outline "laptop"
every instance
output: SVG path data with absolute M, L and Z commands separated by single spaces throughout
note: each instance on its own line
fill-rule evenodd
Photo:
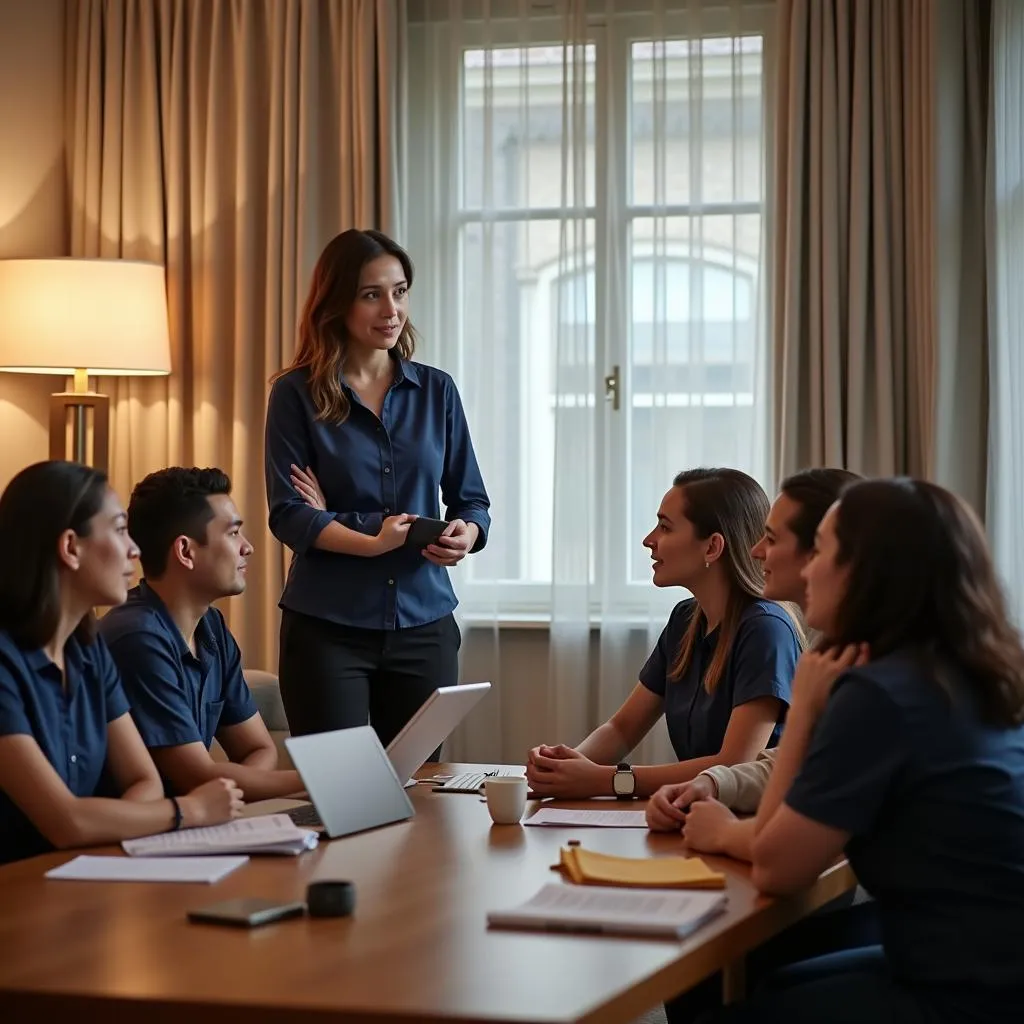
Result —
M 328 838 L 336 838 L 409 819 L 416 813 L 373 728 L 368 725 L 346 729 L 297 737 L 288 737 L 284 741 L 293 763 L 301 778 L 313 806 L 303 805 L 287 812 L 296 824 L 313 828 L 321 828 Z
M 439 688 L 435 690 L 389 744 L 386 752 L 397 776 L 407 787 L 416 783 L 412 777 L 434 750 L 442 744 L 465 716 L 491 688 L 490 682 L 480 682 Z

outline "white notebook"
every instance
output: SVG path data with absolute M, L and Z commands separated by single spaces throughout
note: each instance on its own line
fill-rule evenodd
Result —
M 685 937 L 724 911 L 728 900 L 723 892 L 646 890 L 550 883 L 544 886 L 527 902 L 511 909 L 490 912 L 486 918 L 492 927 L 533 929 L 547 931 L 653 937 L 679 939 Z
M 45 873 L 46 878 L 61 880 L 160 882 L 197 883 L 215 883 L 247 862 L 248 856 L 168 857 L 157 860 L 134 860 L 126 857 L 81 855 Z
M 122 848 L 131 857 L 153 857 L 222 854 L 231 853 L 296 855 L 317 845 L 319 836 L 315 832 L 297 827 L 285 813 L 238 819 L 222 825 L 167 832 L 121 842 Z

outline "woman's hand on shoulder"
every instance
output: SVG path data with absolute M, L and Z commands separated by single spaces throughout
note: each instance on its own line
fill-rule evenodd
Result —
M 843 648 L 835 647 L 820 650 L 810 650 L 803 653 L 798 662 L 792 685 L 792 709 L 806 714 L 815 719 L 820 716 L 826 705 L 834 684 L 838 677 L 851 668 L 866 664 L 870 658 L 870 652 L 867 644 L 850 644 Z

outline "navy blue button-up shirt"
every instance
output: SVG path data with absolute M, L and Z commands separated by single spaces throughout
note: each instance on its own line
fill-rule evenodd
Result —
M 96 796 L 107 759 L 107 725 L 129 711 L 114 663 L 102 639 L 83 646 L 70 637 L 64 649 L 66 688 L 59 669 L 42 649 L 24 649 L 5 631 L 0 631 L 0 735 L 27 735 L 33 737 L 50 763 L 75 797 Z M 51 851 L 52 846 L 4 791 L 0 789 L 0 864 Z
M 243 676 L 241 653 L 219 610 L 211 607 L 198 623 L 194 638 L 197 654 L 193 654 L 161 598 L 144 581 L 130 592 L 125 603 L 110 610 L 101 621 L 100 630 L 120 673 L 136 725 L 148 748 L 168 747 L 200 742 L 209 749 L 219 728 L 243 723 L 258 712 Z
M 267 418 L 265 460 L 270 530 L 295 553 L 280 604 L 282 608 L 345 625 L 379 630 L 412 627 L 439 620 L 458 605 L 446 568 L 428 562 L 419 551 L 402 548 L 371 558 L 344 555 L 315 549 L 314 541 L 332 519 L 367 535 L 377 535 L 386 516 L 405 513 L 439 519 L 439 496 L 446 508 L 445 518 L 475 523 L 480 531 L 474 551 L 483 548 L 490 524 L 489 504 L 460 398 L 452 377 L 437 368 L 399 359 L 394 380 L 386 395 L 380 420 L 346 387 L 352 411 L 344 424 L 332 424 L 317 419 L 305 369 L 296 369 L 277 379 L 270 393 Z M 297 494 L 290 480 L 291 464 L 314 469 L 330 512 L 310 508 Z
M 719 754 L 733 708 L 757 698 L 776 697 L 783 705 L 768 746 L 776 744 L 790 700 L 792 680 L 802 648 L 793 622 L 779 604 L 765 600 L 753 600 L 742 613 L 723 674 L 714 690 L 709 694 L 702 683 L 717 646 L 719 629 L 703 636 L 696 646 L 687 671 L 681 679 L 668 678 L 697 603 L 690 599 L 677 604 L 654 649 L 640 673 L 640 682 L 663 699 L 668 732 L 677 756 L 681 761 Z

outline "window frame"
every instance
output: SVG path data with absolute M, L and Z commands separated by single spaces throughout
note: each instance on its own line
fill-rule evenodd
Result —
M 773 130 L 769 98 L 772 70 L 774 6 L 762 0 L 740 4 L 737 19 L 723 6 L 700 9 L 701 38 L 753 34 L 762 37 L 762 200 L 653 206 L 631 203 L 630 63 L 633 43 L 658 39 L 685 39 L 693 15 L 686 0 L 666 0 L 663 15 L 646 10 L 602 11 L 587 16 L 586 43 L 595 47 L 594 113 L 596 129 L 594 140 L 594 204 L 573 207 L 572 215 L 593 219 L 595 289 L 600 298 L 596 305 L 593 380 L 595 457 L 592 531 L 594 576 L 589 585 L 592 623 L 601 622 L 602 594 L 614 602 L 617 617 L 647 623 L 653 605 L 666 613 L 681 596 L 676 588 L 653 594 L 651 584 L 631 581 L 629 549 L 643 538 L 628 536 L 630 517 L 628 493 L 616 482 L 629 478 L 629 404 L 632 398 L 628 289 L 607 289 L 609 279 L 630 280 L 631 226 L 639 217 L 755 213 L 761 216 L 762 251 L 767 252 L 770 241 L 770 154 Z M 443 363 L 464 380 L 464 354 L 459 339 L 465 337 L 461 288 L 463 257 L 460 240 L 467 225 L 562 219 L 567 212 L 558 207 L 489 210 L 462 206 L 464 52 L 473 49 L 565 45 L 563 18 L 532 16 L 525 23 L 514 17 L 461 21 L 449 44 L 451 72 L 436 87 L 446 90 L 447 100 L 419 98 L 420 105 L 442 102 L 448 111 L 448 147 L 436 136 L 432 142 L 445 148 L 444 195 L 436 196 L 438 217 L 447 265 L 459 268 L 444 285 L 449 309 L 457 309 L 458 329 L 436 339 Z M 473 580 L 461 566 L 454 571 L 464 617 L 524 626 L 543 625 L 551 620 L 552 586 L 565 586 L 562 582 L 519 580 Z M 757 319 L 765 330 L 770 316 L 763 298 L 769 291 L 769 260 L 763 259 L 756 289 Z M 605 375 L 620 366 L 621 408 L 614 413 L 603 399 Z M 761 396 L 766 436 L 771 423 L 771 389 L 762 383 Z M 423 123 L 415 98 L 421 94 L 413 88 L 410 98 L 411 123 Z M 444 22 L 435 10 L 421 24 Z M 765 437 L 765 467 L 769 469 L 770 438 Z M 525 518 L 529 509 L 520 506 L 513 514 Z M 525 474 L 527 454 L 520 457 L 520 472 Z M 771 354 L 762 350 L 757 357 L 767 362 Z

